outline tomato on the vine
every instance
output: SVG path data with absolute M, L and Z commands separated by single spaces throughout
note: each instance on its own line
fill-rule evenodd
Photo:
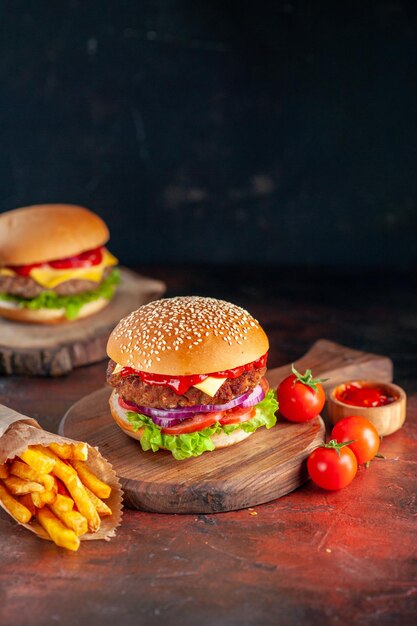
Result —
M 316 379 L 312 377 L 311 369 L 307 369 L 305 373 L 301 374 L 292 366 L 292 374 L 283 380 L 279 385 L 277 391 L 277 397 L 279 404 L 279 410 L 282 415 L 290 421 L 299 422 L 305 422 L 310 420 L 320 414 L 325 402 L 325 394 L 321 383 L 328 379 Z
M 349 445 L 349 447 L 355 455 L 358 464 L 362 464 L 367 463 L 373 459 L 378 452 L 380 444 L 380 437 L 374 425 L 367 419 L 358 415 L 352 415 L 341 420 L 332 428 L 331 439 L 335 439 L 339 442 L 353 441 Z
M 320 487 L 327 490 L 338 490 L 350 484 L 354 478 L 357 472 L 357 461 L 355 456 L 346 443 L 338 443 L 333 439 L 329 443 L 317 448 L 310 454 L 307 464 L 308 472 L 312 480 Z

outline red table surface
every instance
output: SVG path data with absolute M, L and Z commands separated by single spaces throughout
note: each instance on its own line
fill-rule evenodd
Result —
M 109 542 L 84 542 L 77 554 L 69 553 L 41 540 L 14 523 L 4 512 L 0 513 L 0 624 L 6 626 L 60 624 L 144 625 L 163 624 L 205 625 L 298 624 L 415 625 L 417 613 L 416 547 L 417 383 L 414 374 L 417 361 L 416 275 L 392 275 L 392 295 L 387 299 L 380 275 L 339 274 L 331 272 L 264 270 L 253 268 L 147 268 L 148 275 L 167 279 L 169 295 L 190 293 L 227 298 L 247 307 L 261 322 L 271 339 L 270 366 L 274 367 L 299 357 L 317 338 L 324 337 L 360 349 L 386 354 L 395 360 L 395 380 L 408 391 L 408 417 L 403 429 L 382 441 L 381 452 L 386 458 L 374 461 L 368 470 L 361 468 L 352 485 L 339 492 L 324 492 L 311 483 L 278 500 L 251 510 L 212 515 L 160 515 L 126 510 L 117 536 Z M 0 402 L 35 418 L 48 430 L 56 431 L 61 417 L 74 401 L 103 385 L 106 361 L 57 379 L 0 378 Z

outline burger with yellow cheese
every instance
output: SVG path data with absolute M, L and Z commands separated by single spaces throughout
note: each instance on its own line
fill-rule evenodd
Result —
M 265 377 L 269 344 L 265 333 L 257 321 L 245 310 L 231 303 L 213 298 L 193 297 L 177 297 L 158 300 L 143 306 L 122 320 L 110 335 L 107 350 L 110 360 L 107 372 L 107 381 L 113 388 L 110 400 L 110 410 L 115 421 L 126 434 L 139 440 L 143 450 L 168 449 L 176 459 L 180 460 L 200 455 L 205 452 L 239 443 L 261 427 L 271 428 L 275 425 L 277 405 L 275 394 L 269 387 Z
M 108 228 L 100 217 L 83 207 L 63 204 L 47 204 L 24 207 L 0 214 L 0 316 L 21 322 L 54 323 L 77 320 L 97 312 L 106 306 L 112 298 L 119 280 L 119 272 L 115 268 L 118 260 L 104 247 L 109 238 Z

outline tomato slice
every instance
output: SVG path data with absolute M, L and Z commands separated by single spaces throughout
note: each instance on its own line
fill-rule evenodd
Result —
M 214 424 L 221 419 L 224 413 L 222 412 L 212 412 L 210 413 L 204 413 L 196 414 L 193 418 L 187 419 L 178 424 L 171 427 L 162 428 L 161 431 L 164 434 L 177 435 L 195 432 L 202 430 Z
M 100 247 L 83 252 L 76 256 L 50 261 L 48 265 L 56 269 L 83 268 L 97 265 L 101 263 L 103 256 L 103 247 Z
M 235 424 L 250 420 L 255 416 L 256 411 L 255 407 L 250 407 L 246 408 L 236 407 L 225 412 L 220 420 L 221 425 Z
M 43 267 L 51 267 L 55 269 L 87 268 L 88 268 L 102 263 L 104 247 L 100 247 L 86 251 L 78 255 L 72 257 L 68 257 L 64 259 L 59 259 L 47 262 L 36 263 L 27 265 L 12 266 L 14 265 L 7 266 L 17 274 L 23 276 L 29 276 L 32 269 Z

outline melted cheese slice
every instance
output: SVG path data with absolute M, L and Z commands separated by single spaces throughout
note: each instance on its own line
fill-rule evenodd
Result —
M 55 269 L 51 267 L 45 267 L 33 268 L 30 272 L 29 276 L 39 284 L 46 288 L 53 288 L 62 283 L 71 280 L 87 280 L 99 283 L 101 281 L 104 269 L 110 266 L 116 265 L 118 261 L 106 248 L 103 252 L 103 257 L 100 264 L 87 268 Z M 5 268 L 0 270 L 0 275 L 5 275 L 12 276 L 16 274 L 11 270 Z
M 217 392 L 222 385 L 226 380 L 226 378 L 219 378 L 209 377 L 202 382 L 193 386 L 195 387 L 204 393 L 212 397 L 214 397 Z

